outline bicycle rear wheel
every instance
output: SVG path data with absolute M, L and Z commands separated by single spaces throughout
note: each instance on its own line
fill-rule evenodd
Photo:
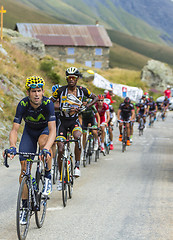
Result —
M 63 158 L 62 167 L 62 196 L 64 208 L 66 206 L 67 202 L 67 162 L 65 158 Z
M 47 197 L 44 197 L 42 194 L 42 190 L 44 182 L 44 178 L 43 169 L 40 170 L 42 171 L 36 172 L 37 191 L 36 194 L 37 209 L 35 209 L 35 218 L 36 224 L 38 228 L 41 228 L 44 222 L 46 214 L 47 202 Z
M 57 181 L 58 177 L 58 158 L 57 160 L 58 156 L 58 150 L 57 148 L 56 152 L 53 165 L 53 183 L 54 185 Z
M 69 198 L 71 199 L 72 198 L 73 188 L 74 180 L 73 167 L 73 163 L 72 156 L 70 156 L 70 161 L 69 176 L 69 181 L 68 188 Z
M 17 231 L 18 238 L 19 240 L 23 240 L 26 239 L 26 238 L 29 228 L 31 213 L 31 190 L 29 186 L 28 178 L 25 175 L 20 185 L 18 194 L 17 205 L 16 219 Z M 26 214 L 26 224 L 21 224 L 20 221 L 21 215 L 23 210 Z M 23 199 L 25 195 L 26 204 L 27 204 L 24 208 L 22 199 L 23 201 Z

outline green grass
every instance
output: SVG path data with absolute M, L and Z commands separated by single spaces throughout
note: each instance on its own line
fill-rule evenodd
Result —
M 162 45 L 154 44 L 150 42 L 142 40 L 143 39 L 136 38 L 120 32 L 112 30 L 107 30 L 108 33 L 113 43 L 114 43 L 144 56 L 147 58 L 149 58 L 153 59 L 173 65 L 173 48 L 171 47 L 166 46 Z

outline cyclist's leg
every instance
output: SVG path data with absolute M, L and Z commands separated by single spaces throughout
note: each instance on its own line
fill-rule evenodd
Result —
M 19 152 L 25 152 L 36 153 L 37 147 L 37 136 L 35 136 L 35 132 L 32 131 L 32 129 L 27 129 L 25 125 L 24 131 L 23 129 L 23 134 L 20 143 L 19 148 Z M 19 156 L 21 167 L 21 172 L 19 178 L 19 183 L 21 183 L 24 173 L 25 171 L 26 173 L 26 169 L 27 163 L 26 158 L 22 157 L 24 156 Z M 25 185 L 24 188 L 22 196 L 22 204 L 23 208 L 26 208 L 27 206 L 28 193 L 27 188 Z M 32 160 L 34 158 L 33 156 Z
M 79 139 L 79 137 L 81 141 L 82 131 L 82 129 L 78 121 L 77 121 L 73 123 L 71 127 L 72 127 L 72 134 L 74 138 L 75 139 Z M 77 142 L 75 144 L 75 168 L 78 168 L 79 170 L 80 164 L 80 160 L 81 152 L 81 148 L 80 150 Z
M 49 195 L 52 191 L 51 175 L 52 161 L 52 150 L 50 149 L 47 150 L 51 153 L 51 156 L 49 160 L 46 165 L 45 170 L 45 176 L 44 174 L 45 180 L 42 193 L 45 195 Z M 49 131 L 47 126 L 41 133 L 38 139 L 38 145 L 39 143 L 40 150 L 44 149 L 45 144 L 46 145 L 48 139 Z
M 105 123 L 104 122 L 100 124 L 101 130 L 101 151 L 104 151 L 104 147 L 105 133 Z

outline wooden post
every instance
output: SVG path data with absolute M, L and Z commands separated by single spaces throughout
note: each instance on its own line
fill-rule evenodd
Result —
M 1 11 L 0 9 L 1 17 L 1 41 L 3 38 L 3 13 L 6 13 L 6 9 L 5 11 L 2 5 L 1 7 Z

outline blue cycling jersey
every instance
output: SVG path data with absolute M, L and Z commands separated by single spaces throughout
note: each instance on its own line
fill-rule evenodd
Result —
M 28 97 L 23 98 L 19 103 L 17 107 L 16 114 L 14 120 L 15 123 L 21 123 L 23 117 L 27 127 L 38 130 L 43 129 L 48 126 L 48 122 L 51 121 L 55 121 L 56 119 L 55 117 L 54 106 L 53 102 L 48 98 L 44 96 L 43 95 L 42 104 L 36 109 L 34 109 L 31 105 Z

